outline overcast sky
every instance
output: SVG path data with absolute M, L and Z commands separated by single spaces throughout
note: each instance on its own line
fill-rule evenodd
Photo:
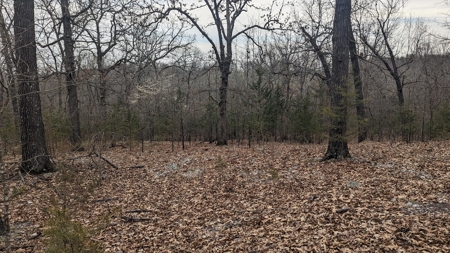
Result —
M 447 0 L 409 0 L 406 4 L 403 10 L 403 14 L 405 17 L 422 18 L 427 22 L 432 31 L 440 33 L 448 33 L 448 30 L 445 29 L 437 23 L 439 22 L 441 23 L 447 19 L 445 13 L 450 14 L 450 7 L 446 6 L 443 2 Z M 199 46 L 202 51 L 206 51 L 211 49 L 211 47 L 207 41 L 203 38 L 200 35 L 197 31 L 192 31 L 197 37 L 197 46 Z M 274 0 L 256 0 L 252 3 L 259 3 L 265 6 L 269 5 Z M 201 19 L 205 18 L 210 19 L 210 15 L 207 11 L 198 15 Z M 215 37 L 215 31 L 213 27 L 209 29 L 213 38 Z M 199 0 L 185 0 L 188 2 L 196 2 Z M 245 22 L 245 19 L 241 19 L 240 22 Z
M 416 17 L 420 17 L 432 19 L 442 19 L 446 16 L 442 13 L 448 13 L 449 11 L 449 7 L 445 6 L 443 3 L 444 0 L 409 0 L 405 7 L 405 13 L 409 13 Z

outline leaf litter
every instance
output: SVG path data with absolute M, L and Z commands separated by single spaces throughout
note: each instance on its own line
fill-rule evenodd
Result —
M 422 143 L 386 143 L 368 142 L 350 145 L 352 159 L 321 162 L 320 158 L 325 152 L 326 145 L 303 145 L 291 143 L 264 143 L 251 148 L 233 143 L 224 148 L 204 143 L 193 143 L 184 150 L 178 147 L 171 153 L 171 143 L 148 143 L 145 153 L 134 150 L 115 148 L 101 152 L 104 160 L 67 152 L 56 157 L 56 162 L 70 161 L 71 165 L 82 178 L 98 178 L 96 188 L 86 207 L 77 211 L 75 219 L 88 226 L 106 215 L 109 219 L 93 238 L 102 245 L 105 252 L 352 252 L 450 252 L 450 146 L 447 141 Z M 44 210 L 55 185 L 55 175 L 45 176 L 12 177 L 9 183 L 26 187 L 24 193 L 11 203 L 12 245 L 16 252 L 44 252 L 43 236 L 39 236 L 45 228 Z M 111 167 L 104 159 L 115 165 L 118 169 Z

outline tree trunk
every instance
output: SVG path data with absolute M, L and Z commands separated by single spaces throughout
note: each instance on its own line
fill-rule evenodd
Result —
M 1 117 L 0 128 L 3 122 L 3 112 L 4 108 L 3 107 L 5 106 L 4 101 L 5 103 L 4 95 L 5 91 L 3 87 L 7 87 L 7 83 L 5 81 L 4 75 L 2 70 L 0 68 L 0 115 L 0 119 Z
M 103 122 L 106 121 L 108 112 L 107 109 L 107 104 L 106 99 L 107 93 L 105 76 L 105 72 L 103 64 L 103 57 L 98 55 L 101 54 L 101 50 L 97 50 L 98 53 L 97 58 L 97 64 L 99 80 L 99 108 L 100 118 Z
M 359 56 L 357 52 L 356 43 L 353 33 L 353 31 L 350 27 L 349 37 L 350 35 L 349 46 L 351 63 L 352 63 L 353 76 L 354 80 L 354 85 L 356 93 L 356 111 L 358 119 L 358 142 L 363 142 L 367 137 L 367 131 L 365 125 L 365 118 L 366 120 L 365 111 L 363 90 L 362 87 L 363 87 L 359 62 Z
M 288 62 L 286 67 L 287 73 L 285 80 L 286 88 L 285 100 L 283 114 L 282 123 L 282 127 L 281 140 L 284 141 L 289 139 L 288 136 L 288 128 L 290 112 L 291 102 L 291 83 L 292 75 L 290 72 L 290 66 L 289 61 L 286 62 Z
M 346 87 L 345 82 L 347 81 L 349 68 L 349 31 L 351 24 L 350 16 L 351 12 L 351 0 L 336 0 L 335 15 L 333 25 L 333 36 L 332 40 L 333 44 L 332 63 L 332 80 L 330 89 L 331 107 L 333 114 L 330 127 L 328 149 L 323 159 L 338 159 L 350 157 L 347 141 L 345 137 L 347 116 L 347 110 L 343 93 Z
M 227 97 L 228 83 L 230 67 L 230 63 L 228 62 L 224 62 L 220 68 L 221 72 L 221 85 L 219 91 L 219 123 L 218 128 L 217 145 L 227 145 L 228 136 L 227 135 Z
M 34 0 L 14 0 L 14 26 L 15 44 L 18 90 L 19 98 L 19 107 L 22 153 L 22 159 L 21 170 L 25 172 L 37 174 L 46 172 L 53 171 L 54 167 L 50 159 L 46 144 L 43 120 L 42 119 L 41 105 L 37 66 L 36 47 L 34 24 Z
M 220 39 L 220 51 L 219 68 L 221 72 L 221 85 L 219 91 L 219 115 L 218 136 L 217 145 L 227 145 L 228 136 L 227 135 L 227 100 L 228 82 L 232 60 L 232 35 L 233 27 L 231 21 L 230 0 L 226 0 L 226 26 L 225 30 L 222 30 L 227 35 L 224 38 L 226 45 L 226 49 L 222 39 Z M 217 15 L 215 22 L 218 24 L 221 22 Z M 219 28 L 219 32 L 221 29 L 225 28 Z
M 64 34 L 63 41 L 64 39 L 64 48 L 65 56 L 64 60 L 65 68 L 66 74 L 65 72 L 67 86 L 68 96 L 68 104 L 69 114 L 71 125 L 71 142 L 75 148 L 79 148 L 81 144 L 81 132 L 79 112 L 78 105 L 78 100 L 77 87 L 75 81 L 75 65 L 74 46 L 74 42 L 72 36 L 72 32 L 71 19 L 69 9 L 69 0 L 61 0 L 62 19 Z
M 404 106 L 405 101 L 404 103 L 403 85 L 400 77 L 397 72 L 396 74 L 394 76 L 395 84 L 396 82 L 397 96 L 399 101 L 399 105 L 400 107 Z M 395 68 L 397 68 L 396 66 Z M 396 72 L 398 71 L 394 71 Z

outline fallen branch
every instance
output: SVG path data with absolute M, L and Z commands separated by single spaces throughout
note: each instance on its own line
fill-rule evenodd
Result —
M 343 208 L 335 211 L 337 212 L 335 213 L 341 214 L 346 212 L 350 210 L 349 208 Z
M 138 210 L 131 210 L 124 212 L 127 213 L 141 213 L 150 212 L 154 212 L 151 210 L 142 209 Z
M 98 157 L 103 160 L 112 167 L 116 169 L 120 169 L 118 167 L 105 158 L 101 156 L 101 155 L 96 152 L 91 152 L 90 156 L 92 154 L 93 154 L 97 156 Z
M 116 169 L 119 169 L 119 167 L 115 165 L 107 159 L 102 156 L 98 153 L 94 151 L 93 151 L 88 154 L 89 155 L 83 156 L 79 156 L 72 158 L 67 158 L 67 160 L 71 160 L 74 161 L 74 160 L 82 158 L 95 156 L 98 157 L 107 163 L 107 164 Z M 132 167 L 134 167 L 133 165 Z
M 121 218 L 126 222 L 135 222 L 148 221 L 153 219 L 150 218 L 144 218 L 132 217 L 122 216 Z
M 108 164 L 115 169 L 119 169 L 119 167 L 118 167 L 111 162 L 107 160 L 109 159 L 104 158 L 103 156 L 98 153 L 93 151 L 94 152 L 89 153 L 88 157 L 89 156 L 90 156 L 94 155 L 99 158 L 106 162 Z
M 137 165 L 135 166 L 126 167 L 132 169 L 135 168 L 143 168 L 146 166 L 144 165 Z
M 93 203 L 104 202 L 112 201 L 120 199 L 116 197 L 114 198 L 107 198 L 95 200 L 90 201 Z

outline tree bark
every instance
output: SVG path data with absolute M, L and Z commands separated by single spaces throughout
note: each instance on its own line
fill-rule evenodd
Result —
M 37 174 L 55 170 L 50 159 L 46 144 L 44 126 L 42 118 L 40 94 L 38 78 L 35 35 L 34 18 L 34 0 L 14 0 L 14 29 L 17 77 L 18 86 L 19 102 L 20 127 L 21 133 L 22 159 L 21 170 L 28 173 Z
M 402 83 L 400 75 L 397 72 L 399 71 L 395 71 L 394 79 L 396 84 L 397 92 L 397 96 L 399 101 L 399 105 L 400 107 L 404 106 L 405 103 L 403 91 L 403 83 Z
M 333 45 L 332 62 L 332 77 L 331 86 L 329 91 L 331 100 L 331 108 L 333 113 L 329 134 L 328 148 L 323 160 L 347 158 L 350 157 L 347 141 L 345 137 L 347 118 L 347 110 L 343 93 L 346 87 L 345 83 L 348 79 L 349 63 L 349 32 L 351 25 L 351 21 L 350 17 L 351 11 L 351 0 L 336 0 L 335 11 L 335 15 L 333 25 L 333 36 L 332 41 Z
M 75 148 L 79 148 L 81 144 L 81 132 L 79 112 L 78 105 L 78 98 L 77 87 L 75 79 L 75 65 L 74 46 L 74 42 L 72 36 L 72 29 L 71 18 L 69 10 L 69 0 L 61 0 L 62 17 L 62 21 L 64 33 L 63 42 L 64 40 L 64 51 L 65 55 L 64 59 L 66 80 L 68 96 L 68 104 L 69 114 L 71 125 L 71 142 Z
M 352 65 L 354 84 L 355 89 L 356 93 L 356 111 L 358 119 L 358 142 L 363 142 L 367 137 L 367 132 L 364 121 L 366 119 L 365 112 L 364 98 L 363 91 L 362 87 L 363 87 L 361 76 L 360 66 L 359 61 L 359 57 L 356 46 L 356 41 L 353 34 L 353 31 L 350 26 L 349 35 L 350 36 L 349 43 L 350 57 Z
M 221 85 L 219 91 L 219 121 L 218 130 L 217 145 L 227 145 L 228 138 L 227 127 L 227 97 L 228 85 L 230 70 L 232 59 L 232 37 L 233 27 L 231 21 L 230 0 L 226 0 L 226 24 L 225 28 L 220 28 L 219 23 L 221 22 L 219 16 L 215 17 L 219 34 L 221 29 L 227 35 L 222 39 L 220 41 L 220 59 L 218 59 L 219 64 L 219 68 L 221 72 Z M 223 40 L 225 41 L 225 45 L 223 45 Z
M 4 101 L 5 103 L 4 95 L 5 91 L 4 87 L 7 87 L 7 83 L 3 80 L 5 79 L 4 76 L 3 72 L 0 68 L 0 114 L 4 113 L 3 112 L 3 107 L 5 106 Z M 1 126 L 3 121 L 3 117 L 1 114 L 0 117 L 2 122 L 0 122 L 0 128 Z
M 227 135 L 227 95 L 230 64 L 231 63 L 225 62 L 224 62 L 220 68 L 221 72 L 221 85 L 219 91 L 219 121 L 218 130 L 217 145 L 227 145 L 228 136 Z

